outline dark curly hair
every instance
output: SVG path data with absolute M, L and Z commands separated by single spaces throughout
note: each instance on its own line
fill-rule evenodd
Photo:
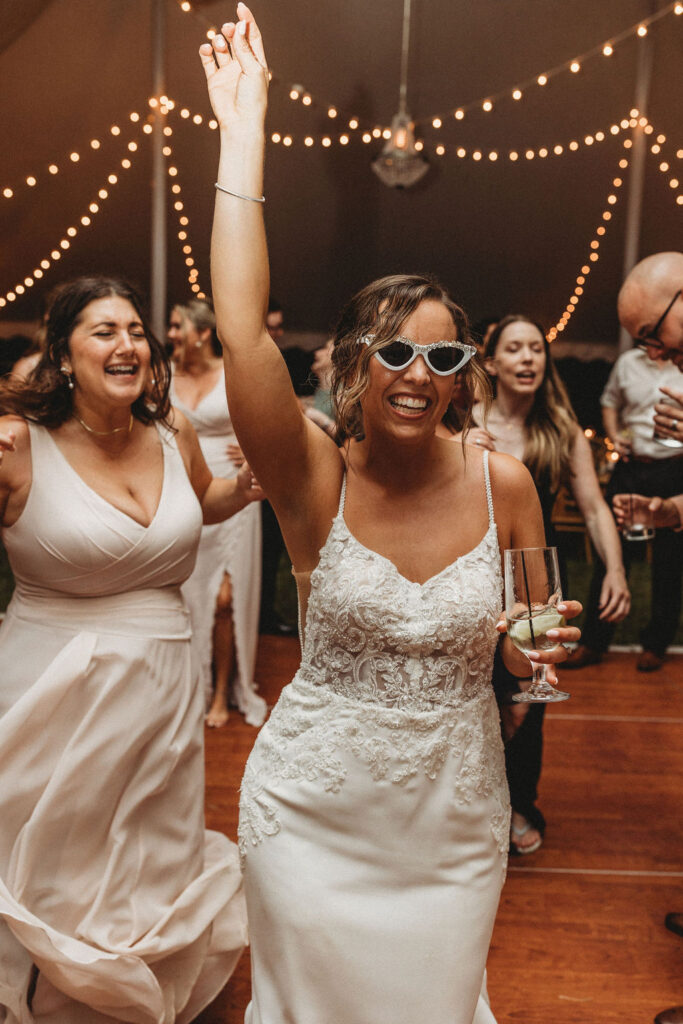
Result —
M 73 391 L 69 388 L 67 376 L 60 371 L 64 360 L 69 354 L 69 341 L 73 331 L 80 321 L 84 309 L 94 300 L 115 296 L 125 299 L 133 306 L 142 324 L 151 352 L 151 373 L 148 388 L 132 405 L 131 412 L 140 422 L 147 424 L 158 421 L 169 427 L 170 402 L 169 393 L 171 376 L 170 365 L 165 348 L 153 333 L 146 317 L 139 294 L 124 280 L 102 276 L 83 276 L 60 287 L 50 308 L 46 326 L 46 348 L 40 360 L 25 382 L 9 379 L 0 382 L 0 412 L 17 414 L 49 428 L 57 428 L 73 415 Z

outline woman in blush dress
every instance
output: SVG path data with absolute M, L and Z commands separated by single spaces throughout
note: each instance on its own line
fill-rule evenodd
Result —
M 601 618 L 616 622 L 627 616 L 631 600 L 622 559 L 620 542 L 614 520 L 600 490 L 589 445 L 577 421 L 568 396 L 552 360 L 550 349 L 541 326 L 527 317 L 515 314 L 504 317 L 489 334 L 484 354 L 485 366 L 494 383 L 495 396 L 487 419 L 483 405 L 475 408 L 476 422 L 487 425 L 472 432 L 476 445 L 509 454 L 523 461 L 533 476 L 541 505 L 547 544 L 557 543 L 551 514 L 561 485 L 571 489 L 590 536 L 607 569 L 601 596 Z M 546 822 L 536 803 L 542 760 L 544 705 L 511 703 L 511 695 L 518 690 L 517 681 L 497 662 L 493 680 L 500 702 L 506 740 L 506 764 L 512 804 L 511 847 L 516 854 L 534 853 L 541 845 Z
M 237 848 L 225 836 L 204 830 L 203 696 L 191 664 L 189 619 L 179 588 L 192 570 L 202 522 L 221 521 L 260 496 L 247 469 L 231 481 L 211 477 L 191 425 L 169 405 L 170 372 L 163 348 L 149 330 L 135 292 L 118 280 L 84 277 L 61 289 L 49 314 L 46 352 L 28 382 L 3 382 L 0 393 L 0 511 L 3 540 L 17 585 L 0 632 L 0 1020 L 5 1024 L 105 1024 L 183 1024 L 192 1020 L 226 983 L 247 939 Z
M 222 727 L 228 720 L 228 702 L 232 699 L 250 725 L 261 726 L 266 715 L 266 702 L 257 694 L 254 673 L 258 635 L 261 559 L 260 512 L 254 503 L 223 523 L 203 527 L 194 571 L 182 588 L 191 616 L 193 635 L 192 646 L 199 665 L 208 707 L 206 722 L 209 727 Z M 196 431 L 207 465 L 216 476 L 230 478 L 236 475 L 243 461 L 234 432 L 226 400 L 223 361 L 216 353 L 215 317 L 209 304 L 201 300 L 193 300 L 185 306 L 175 306 L 170 317 L 169 338 L 177 351 L 171 393 L 173 404 L 182 411 Z
M 252 948 L 253 988 L 247 1023 L 350 1024 L 491 1024 L 484 968 L 507 858 L 509 809 L 498 715 L 490 679 L 502 603 L 501 548 L 543 544 L 542 516 L 531 477 L 518 460 L 459 447 L 434 435 L 451 398 L 456 373 L 473 374 L 466 316 L 441 287 L 429 278 L 403 275 L 381 279 L 363 289 L 343 311 L 334 338 L 334 403 L 342 448 L 303 415 L 278 349 L 265 329 L 269 276 L 262 208 L 262 164 L 268 75 L 261 37 L 248 8 L 238 5 L 239 25 L 227 24 L 201 54 L 222 142 L 212 242 L 213 293 L 225 361 L 228 401 L 244 453 L 263 483 L 282 527 L 299 587 L 302 663 L 257 737 L 241 786 L 240 831 Z M 510 669 L 525 675 L 525 659 L 504 639 L 504 656 Z M 557 663 L 567 656 L 560 645 L 538 659 Z M 559 627 L 557 643 L 577 637 L 578 629 Z

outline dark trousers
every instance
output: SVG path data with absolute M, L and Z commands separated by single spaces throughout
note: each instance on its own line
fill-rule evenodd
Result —
M 275 603 L 277 575 L 281 556 L 285 547 L 284 541 L 276 515 L 270 503 L 264 500 L 261 504 L 262 524 L 262 576 L 260 618 L 260 627 L 262 631 L 271 629 L 276 623 Z
M 545 827 L 545 818 L 535 804 L 538 796 L 538 784 L 541 772 L 543 747 L 543 724 L 546 706 L 542 704 L 529 704 L 523 721 L 513 736 L 505 742 L 505 762 L 512 809 L 523 816 L 531 825 L 543 834 Z M 493 685 L 499 707 L 510 703 L 512 695 L 519 691 L 518 679 L 507 670 L 498 649 L 494 660 Z
M 643 648 L 662 657 L 673 640 L 679 623 L 681 609 L 681 583 L 683 568 L 683 534 L 669 529 L 657 529 L 652 543 L 651 598 L 650 618 L 640 637 Z M 606 492 L 608 504 L 615 493 L 630 493 L 667 498 L 683 492 L 683 456 L 647 463 L 634 460 L 617 463 Z M 599 598 L 605 571 L 601 562 L 596 562 L 588 597 L 582 643 L 596 652 L 605 653 L 614 634 L 615 625 L 599 619 Z M 638 542 L 621 541 L 625 568 L 628 573 Z

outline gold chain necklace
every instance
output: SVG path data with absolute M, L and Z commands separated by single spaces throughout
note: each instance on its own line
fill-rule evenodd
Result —
M 128 424 L 109 431 L 98 431 L 86 424 L 77 414 L 73 413 L 74 417 L 81 426 L 89 433 L 96 436 L 110 436 L 125 431 L 130 433 L 132 429 L 134 417 L 131 411 Z

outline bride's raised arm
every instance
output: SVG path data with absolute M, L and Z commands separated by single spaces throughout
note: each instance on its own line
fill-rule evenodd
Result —
M 268 73 L 261 35 L 251 12 L 242 2 L 237 6 L 238 23 L 227 22 L 211 43 L 199 48 L 212 106 L 219 128 L 221 145 L 211 248 L 212 288 L 218 335 L 223 347 L 229 407 L 236 432 L 249 463 L 280 514 L 295 513 L 316 490 L 316 478 L 329 460 L 339 461 L 339 453 L 331 440 L 303 416 L 283 359 L 265 327 L 269 288 L 269 267 L 263 213 L 263 169 Z

